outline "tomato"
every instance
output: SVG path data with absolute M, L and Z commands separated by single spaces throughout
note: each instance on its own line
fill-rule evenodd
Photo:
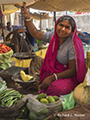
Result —
M 6 53 L 10 51 L 12 49 L 10 47 L 4 44 L 1 44 L 0 42 L 0 53 Z

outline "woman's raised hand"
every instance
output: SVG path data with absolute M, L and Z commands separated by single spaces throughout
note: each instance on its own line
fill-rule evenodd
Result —
M 30 15 L 28 10 L 25 5 L 24 3 L 23 6 L 21 8 L 21 14 L 24 18 L 25 16 L 25 19 L 30 19 Z

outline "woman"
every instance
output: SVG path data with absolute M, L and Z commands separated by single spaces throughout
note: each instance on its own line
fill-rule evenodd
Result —
M 83 82 L 86 72 L 86 68 L 85 64 L 84 55 L 83 45 L 81 41 L 77 35 L 76 26 L 75 22 L 72 17 L 65 15 L 67 16 L 63 16 L 58 19 L 55 24 L 55 29 L 53 37 L 51 39 L 44 61 L 40 71 L 40 79 L 42 83 L 41 84 L 38 88 L 42 91 L 40 92 L 46 92 L 47 95 L 56 95 L 58 96 L 68 94 L 72 91 L 73 91 L 76 86 L 80 83 Z M 24 8 L 22 8 L 22 13 L 24 13 L 27 23 L 28 29 L 32 36 L 40 40 L 44 39 L 43 38 L 43 32 L 35 32 L 37 31 L 35 27 L 31 22 L 29 14 L 24 5 Z

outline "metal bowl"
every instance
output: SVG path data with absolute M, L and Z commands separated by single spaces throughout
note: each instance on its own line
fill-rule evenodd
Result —
M 17 75 L 12 76 L 12 80 L 13 80 L 17 83 L 21 83 L 19 84 L 23 83 L 21 84 L 27 84 L 36 82 L 38 80 L 33 79 L 35 78 L 30 79 L 30 81 L 25 82 L 25 80 L 24 82 L 20 76 L 20 74 L 15 74 Z
M 11 78 L 12 80 L 23 88 L 27 88 L 32 85 L 35 85 L 36 82 L 39 81 L 39 77 L 35 75 L 33 75 L 33 78 L 26 82 L 22 80 L 21 76 L 20 78 L 20 73 L 16 73 L 18 74 L 14 74 Z
M 14 57 L 18 59 L 30 59 L 35 57 L 37 55 L 35 53 L 25 52 L 17 52 L 19 53 L 14 53 L 13 56 Z

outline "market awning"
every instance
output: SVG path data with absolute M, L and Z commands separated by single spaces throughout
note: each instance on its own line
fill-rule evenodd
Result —
M 37 1 L 38 0 L 0 0 L 0 5 L 7 4 L 23 4 L 21 3 L 26 2 L 27 4 L 30 3 L 31 4 Z
M 19 10 L 23 3 L 24 2 L 26 2 L 26 6 L 28 6 L 35 3 L 37 0 L 24 0 L 26 1 L 20 0 L 0 0 L 1 9 L 4 15 L 10 14 L 15 12 Z
M 38 0 L 37 2 L 33 4 L 28 6 L 28 8 L 39 9 L 39 10 L 50 11 L 55 11 L 53 12 L 60 11 L 71 11 L 69 10 L 81 12 L 86 12 L 90 11 L 90 0 Z
M 0 5 L 2 5 L 2 10 L 4 10 L 3 13 L 4 15 L 13 13 L 13 12 L 17 11 L 20 7 L 21 5 L 22 7 L 23 2 L 27 2 L 26 3 L 27 8 L 31 8 L 40 10 L 49 11 L 55 11 L 53 12 L 59 11 L 57 12 L 64 11 L 70 11 L 85 12 L 90 12 L 90 0 L 24 0 L 26 1 L 22 0 L 14 0 L 16 1 L 12 0 L 0 0 Z
M 18 8 L 13 5 L 1 5 L 1 9 L 3 14 L 6 15 L 11 14 L 19 10 L 19 8 Z
M 41 13 L 31 13 L 30 11 L 30 17 L 31 15 L 32 19 L 41 20 L 49 19 L 53 17 L 54 16 L 50 17 L 48 13 L 43 13 L 45 12 Z

